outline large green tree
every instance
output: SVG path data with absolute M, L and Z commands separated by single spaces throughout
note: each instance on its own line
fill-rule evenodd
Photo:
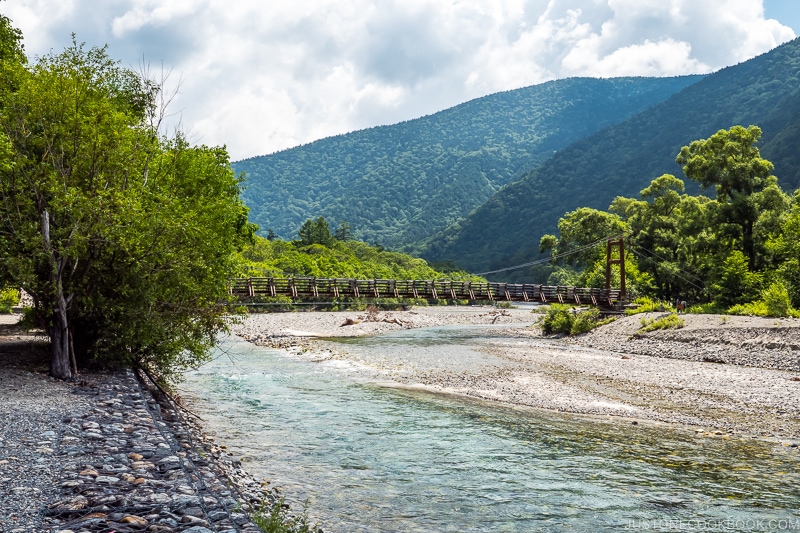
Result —
M 251 237 L 253 229 L 247 221 L 247 211 L 239 199 L 239 185 L 223 148 L 192 147 L 180 136 L 168 140 L 157 131 L 161 86 L 114 62 L 102 47 L 88 49 L 74 42 L 64 52 L 41 57 L 33 67 L 17 73 L 0 107 L 1 149 L 4 153 L 0 186 L 0 271 L 34 298 L 34 319 L 48 331 L 52 344 L 51 375 L 65 379 L 74 375 L 77 360 L 95 359 L 149 367 L 164 376 L 205 356 L 224 324 L 224 309 L 218 305 L 225 295 L 225 283 L 232 270 L 232 253 Z
M 698 300 L 705 292 L 704 278 L 708 273 L 707 257 L 714 244 L 713 229 L 708 223 L 710 198 L 691 196 L 684 193 L 684 182 L 673 175 L 665 174 L 652 181 L 649 186 L 640 192 L 641 200 L 621 197 L 615 198 L 609 210 L 620 215 L 628 222 L 630 232 L 628 238 L 631 252 L 636 255 L 639 269 L 652 277 L 655 297 L 671 300 L 677 297 Z
M 697 140 L 682 148 L 676 159 L 687 177 L 699 183 L 704 188 L 715 187 L 717 200 L 720 204 L 717 223 L 730 226 L 729 234 L 747 258 L 750 269 L 756 268 L 757 258 L 757 248 L 754 236 L 754 227 L 759 217 L 759 194 L 771 183 L 777 186 L 777 178 L 770 179 L 773 164 L 762 157 L 756 145 L 763 132 L 756 126 L 745 127 L 738 125 L 726 130 L 720 130 L 707 139 Z

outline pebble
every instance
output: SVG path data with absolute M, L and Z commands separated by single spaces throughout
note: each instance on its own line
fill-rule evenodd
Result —
M 33 440 L 21 435 L 18 440 L 30 442 L 10 454 L 0 446 L 0 477 L 5 466 L 13 462 L 25 462 L 18 478 L 0 478 L 0 532 L 46 531 L 50 533 L 149 532 L 178 533 L 260 533 L 248 513 L 268 495 L 256 489 L 257 483 L 240 469 L 238 461 L 218 448 L 211 452 L 211 445 L 197 437 L 200 428 L 181 419 L 173 407 L 157 403 L 148 389 L 143 388 L 132 371 L 87 375 L 81 385 L 71 385 L 73 411 L 60 420 L 60 427 L 37 431 Z M 44 478 L 32 478 L 27 475 L 39 460 L 44 462 Z M 24 516 L 16 510 L 39 501 L 39 512 Z M 10 440 L 4 431 L 2 439 Z

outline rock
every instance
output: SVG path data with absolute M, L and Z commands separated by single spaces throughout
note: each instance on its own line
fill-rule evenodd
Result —
M 134 524 L 144 526 L 148 525 L 148 521 L 143 518 L 136 516 L 130 515 L 121 519 L 119 523 L 128 524 Z
M 182 533 L 213 533 L 211 530 L 206 527 L 202 526 L 193 526 L 183 531 Z

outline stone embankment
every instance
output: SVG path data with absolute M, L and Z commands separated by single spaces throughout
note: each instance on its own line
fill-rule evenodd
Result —
M 260 485 L 241 470 L 239 462 L 183 420 L 175 410 L 156 401 L 131 372 L 82 375 L 79 384 L 60 383 L 40 373 L 4 360 L 0 376 L 0 533 L 56 532 L 65 533 L 111 532 L 252 533 L 260 531 L 247 514 L 266 496 Z

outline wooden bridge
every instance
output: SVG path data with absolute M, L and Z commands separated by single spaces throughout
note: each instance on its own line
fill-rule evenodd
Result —
M 407 298 L 433 300 L 452 300 L 563 303 L 601 307 L 611 307 L 625 301 L 625 289 L 582 288 L 563 286 L 550 286 L 535 284 L 516 284 L 497 282 L 468 282 L 445 280 L 396 280 L 380 279 L 364 280 L 340 278 L 291 277 L 285 278 L 269 277 L 233 278 L 229 284 L 229 292 L 244 302 L 252 302 L 265 297 L 287 296 L 294 299 L 309 298 Z

